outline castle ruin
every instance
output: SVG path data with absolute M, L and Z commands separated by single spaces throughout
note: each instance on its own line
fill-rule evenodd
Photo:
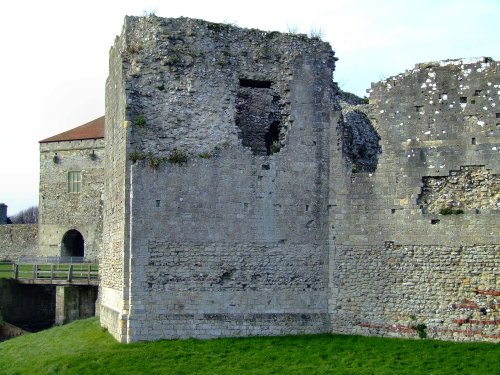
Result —
M 101 276 L 99 294 L 101 323 L 120 342 L 162 339 L 317 333 L 330 332 L 352 334 L 429 338 L 470 341 L 500 341 L 500 220 L 500 66 L 490 58 L 462 59 L 426 63 L 372 85 L 368 102 L 340 90 L 332 79 L 336 58 L 329 44 L 308 36 L 248 29 L 186 18 L 170 19 L 151 17 L 128 17 L 111 50 L 106 93 L 105 136 L 102 131 L 103 118 L 41 142 L 40 215 L 37 252 L 48 255 L 67 255 L 82 248 L 86 257 L 99 258 Z M 0 244 L 14 237 L 1 226 Z
M 339 91 L 332 79 L 336 59 L 328 43 L 304 36 L 251 30 L 197 20 L 128 17 L 110 55 L 110 73 L 106 86 L 106 154 L 101 294 L 101 322 L 121 342 L 170 338 L 266 335 L 330 332 L 387 335 L 413 335 L 413 326 L 425 324 L 428 336 L 446 339 L 471 340 L 498 339 L 499 171 L 499 72 L 497 63 L 485 58 L 468 62 L 460 60 L 419 65 L 413 70 L 373 85 L 369 105 L 361 104 Z

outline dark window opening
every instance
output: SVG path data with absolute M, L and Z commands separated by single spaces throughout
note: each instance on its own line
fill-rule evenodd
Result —
M 61 247 L 61 256 L 78 257 L 84 257 L 84 239 L 82 235 L 79 231 L 73 229 L 66 232 L 63 237 Z
M 467 103 L 467 97 L 460 97 L 460 103 Z
M 265 164 L 261 165 L 261 168 L 264 170 L 268 170 L 270 169 L 270 165 L 268 164 Z
M 441 221 L 438 219 L 431 219 L 430 223 L 432 224 L 430 225 L 434 225 L 439 223 Z
M 472 145 L 476 145 L 476 138 L 472 138 L 471 141 L 471 143 Z
M 496 113 L 496 118 L 500 118 L 500 113 Z
M 474 95 L 475 96 L 479 96 L 482 91 L 483 90 L 475 90 Z
M 236 124 L 239 129 L 239 137 L 242 141 L 243 146 L 251 148 L 254 155 L 269 155 L 279 152 L 281 148 L 280 138 L 281 128 L 281 113 L 279 105 L 279 97 L 271 87 L 271 82 L 267 81 L 258 81 L 241 79 L 236 101 L 236 115 L 235 120 Z
M 417 112 L 421 112 L 423 110 L 423 106 L 419 105 L 417 106 L 415 106 L 416 113 Z
M 475 100 L 473 98 L 471 101 L 471 104 L 475 104 Z
M 263 81 L 248 79 L 240 79 L 240 86 L 242 87 L 255 88 L 267 88 L 267 89 L 271 88 L 272 81 Z

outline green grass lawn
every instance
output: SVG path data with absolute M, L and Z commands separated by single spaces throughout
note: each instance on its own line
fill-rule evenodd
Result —
M 0 343 L 0 374 L 378 374 L 500 374 L 500 345 L 480 343 L 456 343 L 426 340 L 411 340 L 371 338 L 357 336 L 327 335 L 275 337 L 261 337 L 234 339 L 162 341 L 130 344 L 118 344 L 109 334 L 101 329 L 96 318 L 91 318 L 41 332 L 20 337 Z

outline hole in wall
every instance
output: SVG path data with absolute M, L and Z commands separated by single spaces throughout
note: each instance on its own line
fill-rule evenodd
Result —
M 472 138 L 471 141 L 471 143 L 472 145 L 476 145 L 476 138 Z
M 463 103 L 461 104 L 466 103 L 467 103 L 467 97 L 460 97 L 460 103 Z
M 474 95 L 475 96 L 479 96 L 482 91 L 483 90 L 475 90 Z
M 161 200 L 156 200 L 156 207 L 160 207 L 160 204 Z
M 261 168 L 264 170 L 270 170 L 270 165 L 268 164 L 264 164 L 260 166 L 262 167 Z
M 391 209 L 391 214 L 395 214 L 396 210 L 397 209 Z
M 305 211 L 308 212 L 309 210 L 309 205 L 306 205 L 305 207 Z
M 441 221 L 438 219 L 431 219 L 430 221 L 431 225 L 434 225 L 439 223 Z
M 263 88 L 270 89 L 273 82 L 269 81 L 262 81 L 242 78 L 239 81 L 241 87 L 256 88 Z
M 475 100 L 473 98 L 471 101 L 471 104 L 475 104 Z
M 271 81 L 260 81 L 248 79 L 240 79 L 240 86 L 238 90 L 236 101 L 236 112 L 235 121 L 239 131 L 238 135 L 242 142 L 242 145 L 251 149 L 254 155 L 269 155 L 280 152 L 281 147 L 281 141 L 284 136 L 282 132 L 281 120 L 282 116 L 279 104 L 279 97 L 271 85 Z
M 500 118 L 500 113 L 496 113 L 496 118 Z M 498 124 L 497 123 L 497 125 L 498 125 Z

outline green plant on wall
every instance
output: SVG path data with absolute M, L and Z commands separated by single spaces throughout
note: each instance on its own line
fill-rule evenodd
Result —
M 162 158 L 157 157 L 153 156 L 150 156 L 148 160 L 149 164 L 149 166 L 153 169 L 158 169 L 162 161 Z
M 168 162 L 174 164 L 180 164 L 187 163 L 188 158 L 187 157 L 187 156 L 182 150 L 174 149 L 170 154 L 167 159 Z
M 134 123 L 135 125 L 140 126 L 142 127 L 146 125 L 146 120 L 144 116 L 140 115 L 135 118 Z
M 212 157 L 210 156 L 212 156 L 210 152 L 204 152 L 202 154 L 201 152 L 198 156 L 199 158 L 208 159 Z
M 427 338 L 427 333 L 426 331 L 427 327 L 425 324 L 421 323 L 410 327 L 416 331 L 419 337 L 419 338 L 423 339 Z
M 146 157 L 146 155 L 137 151 L 136 151 L 129 153 L 129 160 L 135 163 L 136 162 L 142 160 L 144 160 Z
M 272 155 L 273 154 L 278 153 L 280 151 L 281 147 L 281 143 L 278 141 L 274 141 L 271 145 L 270 150 Z
M 445 207 L 440 209 L 439 213 L 444 216 L 449 215 L 459 215 L 464 213 L 465 212 L 461 209 L 454 209 L 450 207 Z

